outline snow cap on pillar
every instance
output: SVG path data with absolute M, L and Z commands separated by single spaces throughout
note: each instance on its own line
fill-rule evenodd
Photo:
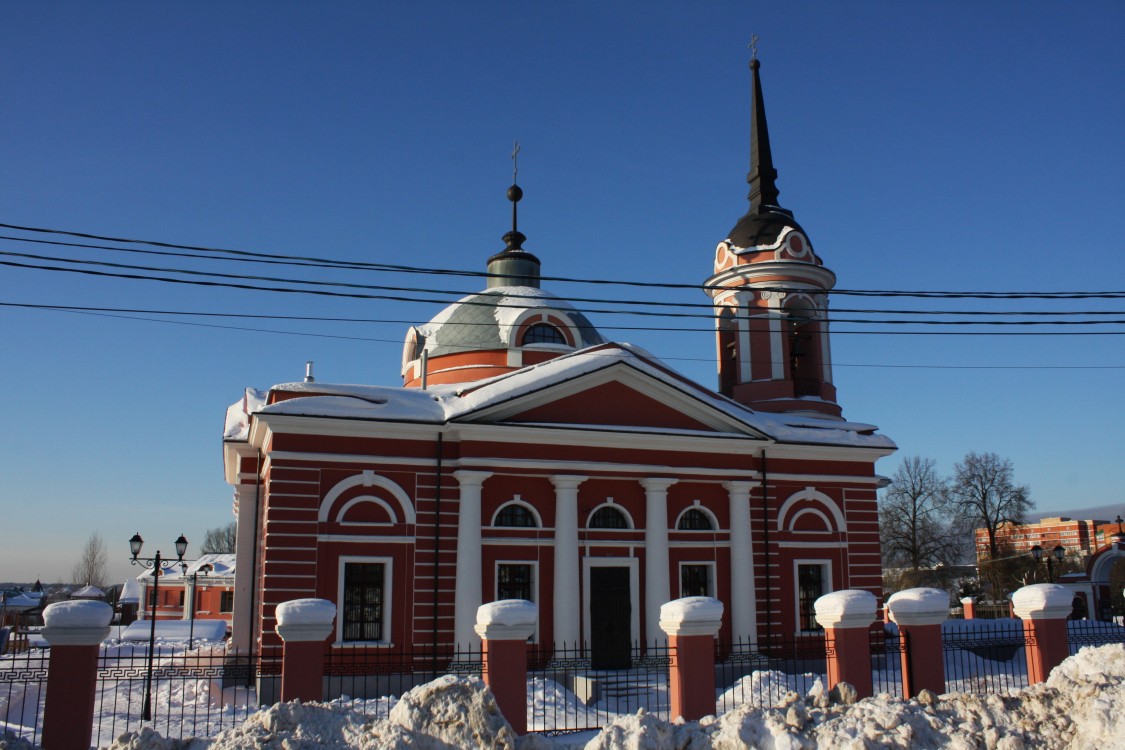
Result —
M 914 588 L 895 593 L 886 602 L 892 621 L 905 626 L 935 625 L 947 621 L 949 613 L 949 594 L 943 590 L 932 588 Z
M 1073 591 L 1059 584 L 1033 584 L 1017 590 L 1012 597 L 1013 609 L 1016 616 L 1024 620 L 1055 619 L 1065 619 L 1072 612 L 1073 598 Z
M 536 603 L 518 599 L 507 599 L 484 604 L 478 608 L 474 630 L 478 635 L 487 640 L 525 640 L 533 634 L 538 617 L 538 609 Z
M 113 608 L 105 602 L 92 600 L 69 600 L 48 605 L 43 612 L 45 626 L 41 633 L 44 639 L 53 646 L 80 645 L 94 645 L 99 643 L 109 635 L 109 625 L 113 615 Z
M 313 598 L 306 598 L 287 601 L 280 604 L 276 607 L 277 633 L 285 641 L 320 641 L 325 639 L 331 634 L 333 621 L 336 615 L 336 605 L 331 601 Z
M 681 598 L 661 605 L 659 625 L 664 632 L 672 636 L 715 635 L 720 628 L 725 606 L 722 602 L 712 597 L 697 596 Z
M 877 599 L 871 592 L 863 590 L 842 590 L 819 597 L 814 603 L 815 616 L 818 623 L 825 628 L 867 628 L 876 620 Z

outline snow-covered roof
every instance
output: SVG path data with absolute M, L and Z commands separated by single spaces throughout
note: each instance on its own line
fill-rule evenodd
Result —
M 886 449 L 895 449 L 894 441 L 876 432 L 874 425 L 801 415 L 756 412 L 677 374 L 642 348 L 627 344 L 612 343 L 591 347 L 488 379 L 465 384 L 437 385 L 424 390 L 389 386 L 341 385 L 318 383 L 289 383 L 273 386 L 273 393 L 300 395 L 265 404 L 259 390 L 228 409 L 227 440 L 246 440 L 250 415 L 257 413 L 346 418 L 379 421 L 431 424 L 469 420 L 479 412 L 611 367 L 625 366 L 683 394 L 707 409 L 744 428 L 741 432 L 759 433 L 780 442 Z M 235 420 L 230 414 L 241 405 L 242 417 Z
M 222 554 L 205 554 L 194 560 L 185 561 L 186 565 L 176 564 L 164 570 L 161 576 L 161 583 L 179 582 L 185 577 L 190 578 L 193 574 L 197 574 L 197 578 L 228 578 L 233 581 L 236 565 L 236 556 L 232 552 Z M 146 582 L 152 578 L 152 569 L 146 569 L 135 578 Z M 211 566 L 209 570 L 204 570 L 204 566 Z
M 74 599 L 103 599 L 106 595 L 102 589 L 92 585 L 88 585 L 71 593 L 69 598 Z
M 118 601 L 122 604 L 140 604 L 143 597 L 143 587 L 137 579 L 130 578 L 125 581 Z

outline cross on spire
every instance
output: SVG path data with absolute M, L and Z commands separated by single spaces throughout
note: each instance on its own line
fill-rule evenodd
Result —
M 510 157 L 513 162 L 513 184 L 517 183 L 518 171 L 518 154 L 520 151 L 520 146 L 518 140 L 515 140 L 513 144 L 513 149 Z
M 752 34 L 750 44 L 749 42 L 748 47 L 751 51 L 751 62 L 757 60 L 758 46 L 759 36 L 756 34 Z

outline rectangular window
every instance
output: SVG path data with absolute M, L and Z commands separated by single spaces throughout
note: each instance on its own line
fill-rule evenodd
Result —
M 521 599 L 534 602 L 532 566 L 528 564 L 519 564 L 503 563 L 497 565 L 497 586 L 496 596 L 497 600 L 510 599 Z
M 185 591 L 182 590 L 178 592 L 178 605 L 182 607 L 185 602 Z
M 233 591 L 224 591 L 220 593 L 220 613 L 228 613 L 233 611 L 234 593 Z
M 711 564 L 684 564 L 680 566 L 681 580 L 681 597 L 698 596 L 713 596 Z
M 817 599 L 826 593 L 825 567 L 820 564 L 797 564 L 799 620 L 798 626 L 801 631 L 812 631 L 823 630 L 815 618 L 814 604 Z
M 385 579 L 386 565 L 382 563 L 360 562 L 347 562 L 344 566 L 344 578 L 341 619 L 342 627 L 342 640 L 346 642 L 376 642 L 384 640 L 384 613 L 386 604 L 385 595 Z

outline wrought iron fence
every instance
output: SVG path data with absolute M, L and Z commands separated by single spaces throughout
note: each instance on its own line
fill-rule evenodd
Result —
M 1067 623 L 1070 654 L 1074 655 L 1084 646 L 1099 646 L 1111 643 L 1125 643 L 1125 627 L 1114 622 L 1109 622 L 1094 620 L 1072 620 Z
M 882 625 L 876 630 L 871 630 L 869 639 L 871 653 L 873 689 L 874 694 L 886 693 L 895 696 L 901 696 L 903 683 L 902 676 L 903 654 L 905 647 L 904 641 L 894 632 L 888 632 Z
M 977 694 L 994 693 L 1010 693 L 1029 684 L 1026 655 L 1027 642 L 1022 621 L 1015 619 L 979 620 L 946 621 L 942 631 L 942 646 L 947 690 Z
M 6 731 L 33 744 L 41 744 L 42 711 L 46 693 L 47 675 L 49 658 L 45 650 L 33 649 L 4 655 L 0 659 L 0 738 Z
M 527 723 L 529 731 L 556 734 L 602 728 L 620 716 L 633 713 L 642 708 L 664 719 L 670 719 L 669 671 L 673 650 L 666 642 L 634 645 L 627 654 L 620 654 L 617 668 L 604 668 L 602 655 L 593 652 L 586 646 L 561 646 L 537 645 L 531 648 L 529 658 Z
M 826 681 L 826 643 L 823 634 L 785 638 L 775 638 L 755 640 L 740 640 L 732 644 L 718 644 L 716 648 L 716 682 L 719 693 L 716 702 L 716 715 L 746 704 L 766 707 L 778 705 L 790 691 L 805 696 L 819 678 L 823 685 Z
M 333 648 L 324 661 L 326 698 L 347 703 L 354 709 L 376 718 L 386 718 L 390 710 L 402 694 L 417 686 L 431 681 L 444 675 L 481 676 L 483 664 L 483 654 L 479 646 L 475 649 L 462 648 L 418 648 L 410 650 L 381 648 Z M 278 696 L 269 696 L 271 702 L 278 700 Z

